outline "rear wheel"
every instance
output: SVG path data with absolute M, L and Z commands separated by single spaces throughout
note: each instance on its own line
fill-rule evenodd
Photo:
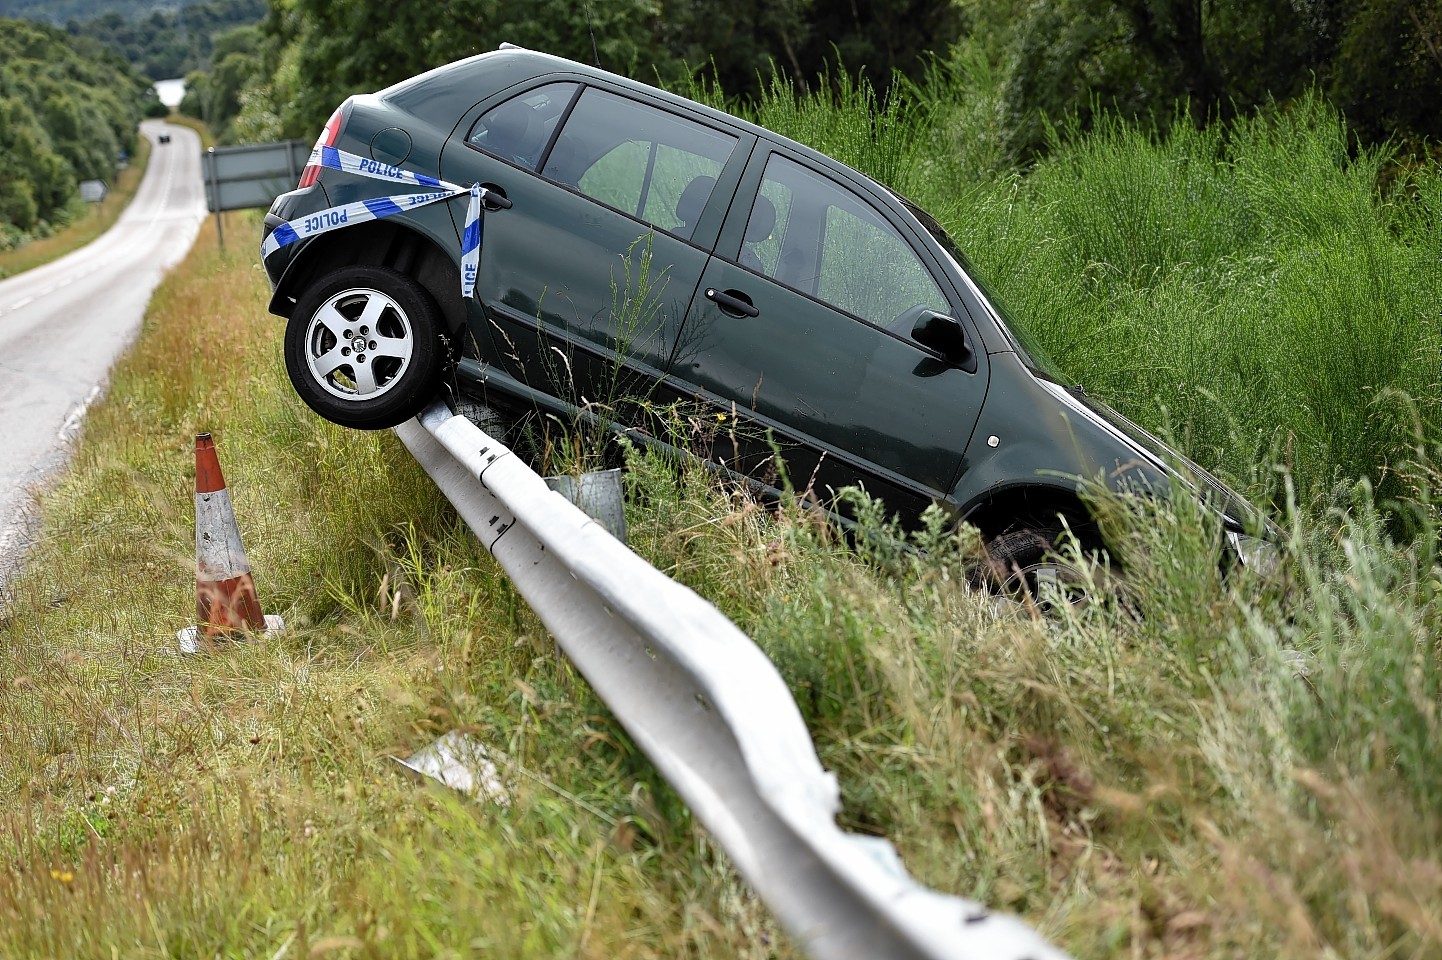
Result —
M 433 395 L 444 362 L 439 312 L 428 292 L 412 279 L 388 267 L 352 264 L 329 273 L 301 296 L 286 329 L 285 356 L 288 374 L 300 398 L 320 416 L 348 428 L 377 429 L 394 426 L 416 415 Z

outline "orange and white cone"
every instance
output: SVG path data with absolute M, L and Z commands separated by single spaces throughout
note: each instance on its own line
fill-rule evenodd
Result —
M 280 617 L 263 615 L 211 434 L 205 433 L 196 437 L 196 603 L 197 625 L 178 632 L 182 652 L 194 653 L 203 648 L 213 648 L 215 640 L 235 637 L 245 632 L 276 633 L 285 627 Z

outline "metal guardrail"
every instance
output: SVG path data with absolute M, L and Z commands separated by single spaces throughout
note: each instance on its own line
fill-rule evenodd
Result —
M 820 960 L 947 958 L 974 960 L 1060 960 L 1066 956 L 1014 917 L 991 913 L 983 905 L 926 889 L 908 877 L 889 841 L 842 832 L 834 823 L 840 796 L 835 776 L 823 769 L 794 699 L 776 669 L 760 649 L 716 608 L 642 560 L 544 482 L 503 445 L 438 402 L 395 431 L 502 567 L 600 697 L 729 855 L 740 872 L 806 952 Z

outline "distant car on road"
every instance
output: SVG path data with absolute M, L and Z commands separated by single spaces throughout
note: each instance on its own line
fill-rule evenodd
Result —
M 162 145 L 169 144 L 171 140 L 170 134 L 164 133 L 158 134 L 158 142 Z
M 884 186 L 819 153 L 730 115 L 601 70 L 535 52 L 505 47 L 348 100 L 333 114 L 316 144 L 459 185 L 482 184 L 497 201 L 488 208 L 474 297 L 459 293 L 464 202 L 438 203 L 291 243 L 266 258 L 274 313 L 287 318 L 286 367 L 298 395 L 323 418 L 363 430 L 392 426 L 416 414 L 444 382 L 506 415 L 553 414 L 568 422 L 589 404 L 606 403 L 624 421 L 623 396 L 700 407 L 697 421 L 724 425 L 709 442 L 708 458 L 774 489 L 773 437 L 794 485 L 822 491 L 860 484 L 911 522 L 932 502 L 978 527 L 1013 584 L 1072 583 L 1076 576 L 1051 553 L 1064 524 L 1090 549 L 1104 546 L 1079 485 L 1099 477 L 1116 490 L 1159 490 L 1183 483 L 1222 513 L 1237 557 L 1259 563 L 1272 552 L 1258 518 L 1239 496 L 1107 406 L 1060 381 L 1021 319 L 1007 315 L 936 220 Z M 265 232 L 336 206 L 402 193 L 393 183 L 309 165 L 296 190 L 278 197 L 266 218 Z M 650 305 L 631 304 L 643 251 L 649 259 Z

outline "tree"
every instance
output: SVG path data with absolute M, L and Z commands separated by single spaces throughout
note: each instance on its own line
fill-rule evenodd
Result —
M 1442 139 L 1442 6 L 1410 0 L 1362 0 L 1355 5 L 1339 43 L 1334 69 L 1330 73 L 1329 90 L 1355 128 L 1373 141 L 1397 134 L 1409 139 Z
M 884 93 L 894 72 L 915 76 L 930 54 L 946 55 L 962 34 L 965 21 L 961 8 L 951 0 L 853 0 L 847 3 L 815 4 L 809 21 L 809 40 L 802 49 L 802 60 L 810 78 L 824 66 L 865 73 L 873 84 Z
M 664 9 L 660 39 L 672 57 L 688 66 L 691 72 L 710 80 L 731 96 L 759 93 L 775 69 L 782 69 L 802 90 L 816 78 L 823 61 L 802 58 L 812 41 L 813 0 L 738 0 L 724 4 L 713 0 L 671 0 Z
M 145 83 L 112 53 L 85 39 L 69 37 L 57 28 L 17 21 L 0 21 L 0 155 L 6 159 L 0 174 L 0 226 L 10 242 L 16 231 L 28 231 L 61 215 L 75 194 L 77 178 L 109 178 L 114 174 L 120 149 L 133 145 Z
M 1199 124 L 1293 99 L 1314 85 L 1330 86 L 1354 127 L 1374 139 L 1396 128 L 1436 136 L 1442 114 L 1436 107 L 1442 92 L 1442 7 L 1410 0 L 1162 0 L 1069 0 L 1032 4 L 1006 0 L 1000 3 L 976 3 L 968 10 L 992 12 L 980 18 L 1004 37 L 1008 113 L 1015 147 L 1023 154 L 1043 148 L 1043 116 L 1076 115 L 1085 129 L 1096 104 L 1130 118 L 1153 118 L 1163 128 L 1182 115 Z M 995 15 L 997 7 L 1011 12 L 1010 21 Z

